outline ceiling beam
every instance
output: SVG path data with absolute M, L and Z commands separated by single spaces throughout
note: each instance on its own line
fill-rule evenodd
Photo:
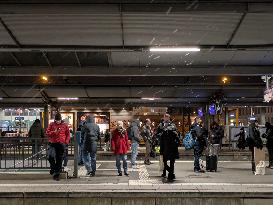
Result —
M 50 68 L 52 68 L 52 65 L 48 57 L 47 53 L 43 51 L 42 54 Z
M 48 67 L 3 67 L 0 71 L 0 76 L 39 76 L 43 74 L 47 74 L 49 76 L 103 76 L 101 77 L 109 76 L 107 77 L 114 76 L 220 76 L 224 75 L 237 76 L 253 76 L 272 75 L 273 66 L 214 66 L 192 67 L 177 67 L 174 69 L 171 67 L 157 67 L 153 68 L 139 67 L 114 67 L 110 69 L 107 67 L 84 67 L 81 69 L 73 67 L 54 67 L 54 69 L 48 69 Z
M 76 51 L 74 52 L 77 62 L 77 63 L 80 69 L 82 67 L 79 57 Z
M 233 39 L 237 33 L 237 32 L 239 29 L 246 16 L 247 13 L 243 13 L 239 21 L 230 37 L 227 43 L 227 48 L 229 48 L 229 46 L 230 46 Z
M 22 66 L 22 64 L 21 63 L 13 52 L 10 52 L 10 55 L 14 60 L 18 66 Z
M 12 39 L 16 45 L 16 46 L 20 48 L 21 46 L 21 44 L 20 43 L 12 32 L 8 27 L 2 18 L 0 16 L 0 22 L 5 29 L 8 33 L 9 35 Z
M 45 52 L 61 52 L 70 51 L 97 52 L 110 52 L 108 51 L 115 52 L 144 52 L 149 51 L 150 47 L 151 46 L 144 45 L 138 46 L 122 45 L 118 46 L 104 45 L 99 46 L 79 45 L 21 45 L 20 49 L 17 46 L 13 45 L 0 45 L 0 52 L 40 52 L 38 51 Z M 256 44 L 252 45 L 228 45 L 230 46 L 224 45 L 196 45 L 197 46 L 202 50 L 210 50 L 208 51 L 217 50 L 229 51 L 236 50 L 273 50 L 273 44 Z M 185 47 L 185 45 L 176 45 L 176 47 Z M 195 45 L 191 45 L 191 46 L 195 46 Z

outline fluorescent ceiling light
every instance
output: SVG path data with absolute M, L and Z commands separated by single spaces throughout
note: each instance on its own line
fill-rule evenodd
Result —
M 200 51 L 200 48 L 196 47 L 153 47 L 149 49 L 151 50 L 149 51 L 154 52 L 165 52 L 163 51 L 168 52 L 195 52 Z
M 74 98 L 57 98 L 58 100 L 63 101 L 73 101 L 78 100 L 80 99 L 76 97 Z
M 147 100 L 152 101 L 162 99 L 160 98 L 140 98 L 143 100 Z

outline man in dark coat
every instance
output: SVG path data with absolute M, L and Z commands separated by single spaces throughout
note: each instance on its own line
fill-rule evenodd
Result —
M 169 173 L 168 176 L 168 180 L 172 180 L 175 179 L 174 168 L 175 158 L 176 160 L 179 156 L 178 150 L 179 140 L 177 130 L 175 125 L 170 119 L 170 115 L 165 113 L 164 118 L 164 122 L 159 125 L 158 132 L 160 132 L 160 155 L 163 155 L 163 159 L 164 167 L 162 177 L 166 177 L 166 171 L 170 172 Z M 170 166 L 166 165 L 168 160 L 170 160 Z
M 30 128 L 28 135 L 31 140 L 32 146 L 32 155 L 37 154 L 39 151 L 41 147 L 42 142 L 41 139 L 44 138 L 44 129 L 42 127 L 39 119 L 36 119 Z
M 252 170 L 254 173 L 256 169 L 255 165 L 254 156 L 254 147 L 259 148 L 257 149 L 262 149 L 263 147 L 263 143 L 260 136 L 260 133 L 258 125 L 258 121 L 256 120 L 251 122 L 249 126 L 249 135 L 247 139 L 247 143 L 252 154 Z
M 82 133 L 84 137 L 83 148 L 83 157 L 85 166 L 87 171 L 87 175 L 91 176 L 95 176 L 96 168 L 96 159 L 97 147 L 97 143 L 99 139 L 100 135 L 100 129 L 98 125 L 96 123 L 95 125 L 95 120 L 94 116 L 88 115 L 85 123 L 82 128 L 83 129 Z M 90 160 L 91 157 L 91 162 Z
M 268 168 L 269 168 L 273 169 L 273 126 L 268 122 L 265 123 L 266 131 L 262 136 L 262 137 L 267 139 L 266 146 L 268 150 L 269 159 L 269 163 Z

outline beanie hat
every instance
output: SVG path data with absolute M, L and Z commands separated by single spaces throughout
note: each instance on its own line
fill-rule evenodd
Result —
M 61 114 L 60 113 L 56 113 L 55 118 L 56 121 L 58 121 L 62 119 L 61 116 Z

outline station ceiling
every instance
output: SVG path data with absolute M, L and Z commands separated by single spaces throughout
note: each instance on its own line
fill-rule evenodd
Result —
M 0 1 L 0 95 L 1 99 L 0 104 L 4 106 L 32 104 L 43 104 L 45 100 L 56 101 L 56 97 L 79 97 L 78 104 L 89 105 L 95 105 L 104 103 L 108 105 L 143 105 L 150 104 L 166 106 L 176 106 L 206 103 L 215 92 L 223 92 L 225 101 L 229 104 L 240 104 L 271 105 L 263 103 L 263 92 L 266 86 L 260 76 L 273 74 L 273 1 L 249 1 L 245 0 L 237 1 L 155 1 L 134 1 L 130 0 L 118 1 L 112 0 L 94 1 L 74 0 L 55 1 L 35 0 L 19 1 Z M 151 53 L 148 48 L 157 46 L 197 46 L 201 48 L 201 52 L 163 53 Z M 50 78 L 48 84 L 40 81 L 40 75 L 46 75 Z M 221 79 L 225 75 L 230 80 L 224 86 Z M 159 99 L 152 102 L 140 98 L 154 97 Z

